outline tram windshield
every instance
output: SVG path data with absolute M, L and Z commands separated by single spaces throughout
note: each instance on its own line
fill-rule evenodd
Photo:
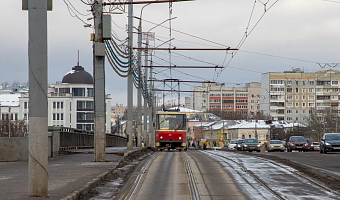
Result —
M 157 117 L 157 129 L 170 130 L 186 130 L 186 119 L 185 114 L 158 114 Z

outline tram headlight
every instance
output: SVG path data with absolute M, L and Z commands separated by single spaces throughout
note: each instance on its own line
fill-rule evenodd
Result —
M 181 138 L 183 137 L 179 137 L 179 140 L 183 139 Z
M 163 138 L 163 136 L 160 136 L 161 141 Z

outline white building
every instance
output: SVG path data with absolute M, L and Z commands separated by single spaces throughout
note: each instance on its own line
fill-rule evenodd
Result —
M 54 126 L 67 127 L 80 129 L 94 131 L 94 102 L 93 79 L 92 75 L 85 71 L 83 67 L 79 66 L 76 66 L 63 77 L 62 81 L 63 82 L 48 86 L 48 126 Z M 18 110 L 19 119 L 29 120 L 29 93 L 22 93 L 19 99 L 19 112 Z M 111 105 L 111 101 L 110 94 L 108 94 L 105 99 L 106 105 L 106 133 L 111 133 L 111 113 L 110 109 Z

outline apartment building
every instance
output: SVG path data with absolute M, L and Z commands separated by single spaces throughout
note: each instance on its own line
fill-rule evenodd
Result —
M 225 83 L 213 83 L 207 82 L 202 84 L 202 86 L 197 86 L 193 88 L 192 109 L 196 110 L 205 111 L 219 111 L 229 115 L 238 114 L 245 116 L 253 115 L 257 112 L 261 110 L 260 103 L 261 84 L 255 82 L 246 84 L 245 87 L 225 87 Z
M 306 73 L 298 68 L 291 71 L 279 72 L 271 72 L 262 74 L 261 79 L 261 83 L 262 87 L 261 92 L 261 107 L 265 114 L 269 114 L 273 120 L 284 120 L 290 122 L 298 122 L 307 124 L 308 122 L 310 110 L 314 108 L 318 111 L 318 114 L 322 115 L 326 109 L 330 108 L 339 110 L 339 96 L 338 94 L 340 86 L 339 82 L 340 80 L 340 71 L 328 70 L 315 73 Z

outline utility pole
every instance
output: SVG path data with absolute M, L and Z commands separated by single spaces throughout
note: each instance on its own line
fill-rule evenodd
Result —
M 105 69 L 104 65 L 105 61 L 105 46 L 103 42 L 103 25 L 102 21 L 103 9 L 102 0 L 95 0 L 93 11 L 94 19 L 95 33 L 93 49 L 94 56 L 93 63 L 94 87 L 94 132 L 95 136 L 94 141 L 94 150 L 95 162 L 104 162 L 105 160 L 106 137 L 105 128 L 106 115 L 105 104 Z
M 147 110 L 148 106 L 147 89 L 148 68 L 145 68 L 144 77 L 144 83 L 145 89 L 144 87 L 145 92 L 144 101 L 144 134 L 144 145 L 149 144 L 148 141 L 149 139 L 147 129 L 147 117 L 148 113 Z M 145 53 L 145 64 L 147 67 L 148 63 L 148 52 L 146 48 Z M 146 47 L 148 47 L 148 40 L 146 40 Z M 149 120 L 151 120 L 150 118 Z
M 129 59 L 129 69 L 130 69 L 127 82 L 128 93 L 127 96 L 128 105 L 127 112 L 128 117 L 127 124 L 127 132 L 128 138 L 127 149 L 132 149 L 133 147 L 133 119 L 133 71 L 132 67 L 133 53 L 133 3 L 132 5 L 133 0 L 129 0 L 128 9 L 128 39 Z
M 141 53 L 142 49 L 138 50 L 138 79 L 139 77 L 138 84 L 137 103 L 137 144 L 138 147 L 141 147 L 142 131 L 142 122 L 141 124 L 142 118 L 141 106 L 142 102 L 142 83 L 141 64 Z M 140 18 L 140 22 L 138 28 L 138 47 L 141 48 L 142 46 L 142 40 L 141 21 L 142 21 Z
M 153 119 L 153 111 L 154 103 L 155 99 L 154 98 L 152 89 L 153 89 L 152 81 L 150 83 L 149 89 L 150 87 L 150 97 L 152 100 L 152 102 L 149 108 L 149 147 L 155 147 L 154 140 L 154 136 Z M 153 71 L 151 67 L 150 69 L 150 80 L 152 80 L 152 71 Z M 150 66 L 152 66 L 152 60 L 150 63 Z
M 47 88 L 48 83 L 47 78 L 48 65 L 47 58 L 47 7 L 48 1 L 44 0 L 30 0 L 26 1 L 23 1 L 23 10 L 28 10 L 29 38 L 28 44 L 29 72 L 29 140 L 29 161 L 28 165 L 29 179 L 29 196 L 44 197 L 48 197 L 48 133 L 48 117 Z
M 258 141 L 257 125 L 257 120 L 255 120 L 255 137 Z

